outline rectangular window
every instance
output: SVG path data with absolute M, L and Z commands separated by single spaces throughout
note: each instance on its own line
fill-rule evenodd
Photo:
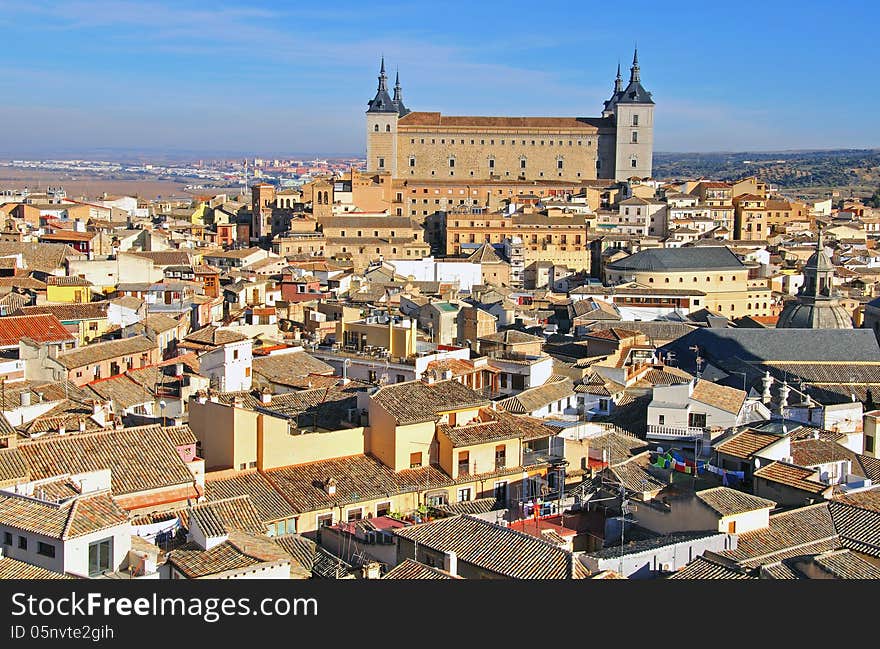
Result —
M 631 161 L 631 166 L 632 168 L 636 168 L 637 166 L 637 161 L 634 157 Z
M 521 159 L 520 162 L 520 168 L 522 169 L 526 169 L 526 161 L 525 159 Z
M 631 135 L 631 142 L 634 143 L 638 143 L 638 133 L 634 131 Z
M 458 502 L 466 502 L 471 500 L 471 487 L 466 487 L 468 488 L 463 488 L 458 490 L 457 494 L 458 498 L 457 497 Z
M 385 159 L 380 157 L 378 160 L 378 168 L 383 169 L 384 169 L 385 165 Z
M 435 506 L 441 506 L 447 504 L 447 495 L 445 491 L 443 492 L 435 492 L 430 494 L 426 494 L 425 500 L 428 505 Z
M 706 413 L 689 413 L 689 426 L 694 427 L 706 428 Z
M 420 452 L 410 453 L 410 469 L 419 468 L 422 466 L 422 453 Z
M 500 470 L 506 468 L 506 445 L 497 445 L 495 451 L 495 466 L 496 470 Z
M 347 521 L 350 522 L 363 519 L 363 508 L 355 508 L 347 511 Z
M 458 455 L 458 475 L 460 476 L 469 474 L 470 463 L 469 460 L 469 451 L 461 451 Z
M 561 159 L 557 160 L 557 168 L 558 170 L 562 170 L 563 168 L 563 161 L 564 160 Z
M 236 360 L 239 358 L 239 350 L 235 349 L 237 350 L 233 350 L 233 359 Z
M 865 453 L 874 453 L 874 437 L 865 435 Z
M 318 528 L 324 527 L 328 527 L 332 526 L 333 522 L 333 514 L 332 513 L 328 514 L 319 515 L 316 520 Z
M 56 557 L 56 551 L 55 546 L 47 543 L 42 542 L 38 542 L 37 554 L 47 557 L 52 558 Z
M 376 506 L 376 516 L 385 516 L 389 514 L 391 510 L 391 501 L 387 502 L 379 503 Z
M 13 542 L 13 537 L 11 533 L 9 532 L 4 532 L 4 537 L 3 544 L 6 545 L 11 546 Z
M 665 415 L 662 415 L 662 414 L 658 416 L 658 424 L 660 425 L 664 425 L 665 423 Z
M 23 550 L 27 550 L 28 545 L 27 538 L 28 537 L 20 536 L 18 538 L 18 548 Z
M 109 538 L 89 544 L 89 576 L 95 576 L 111 569 L 113 539 Z
M 497 500 L 503 503 L 507 501 L 507 481 L 500 481 L 495 483 L 494 488 L 494 495 Z
M 292 534 L 296 533 L 296 518 L 291 518 L 286 521 L 286 534 Z
M 635 113 L 632 117 L 632 126 L 638 126 L 639 124 L 639 116 L 636 114 Z

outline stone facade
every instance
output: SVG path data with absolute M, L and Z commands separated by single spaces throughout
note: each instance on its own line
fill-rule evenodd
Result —
M 607 101 L 601 117 L 517 117 L 447 116 L 437 112 L 412 112 L 403 107 L 398 80 L 393 101 L 388 94 L 383 60 L 377 93 L 369 105 L 366 117 L 367 172 L 390 172 L 393 177 L 420 180 L 462 179 L 511 181 L 516 180 L 534 181 L 549 180 L 576 182 L 602 178 L 625 180 L 631 177 L 650 177 L 652 172 L 654 102 L 641 85 L 637 54 L 633 61 L 629 85 L 624 89 L 619 71 L 612 98 Z

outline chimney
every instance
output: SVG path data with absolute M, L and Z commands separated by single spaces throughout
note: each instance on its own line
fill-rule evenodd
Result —
M 66 429 L 64 425 L 63 424 L 59 427 L 58 431 L 59 435 L 65 435 L 66 433 Z
M 23 408 L 31 405 L 31 395 L 30 391 L 26 389 L 20 392 L 20 404 Z
M 179 362 L 175 364 L 175 374 L 178 378 L 183 376 L 184 372 L 184 364 L 181 362 Z
M 445 380 L 449 380 L 453 378 L 453 374 L 452 370 L 448 369 L 445 369 L 442 373 L 442 379 Z
M 332 477 L 328 477 L 323 483 L 323 487 L 325 491 L 328 495 L 335 495 L 336 491 L 337 483 Z
M 453 551 L 446 551 L 444 554 L 443 564 L 444 570 L 453 576 L 457 576 L 457 554 Z
M 260 393 L 260 399 L 263 404 L 267 404 L 271 403 L 272 399 L 272 393 L 268 388 L 264 387 Z
M 762 401 L 765 405 L 770 403 L 771 399 L 770 387 L 773 385 L 774 380 L 770 375 L 769 371 L 766 371 L 764 376 L 762 379 L 763 390 L 762 397 Z
M 79 432 L 85 432 L 86 428 L 86 426 L 85 419 L 81 419 L 79 423 Z

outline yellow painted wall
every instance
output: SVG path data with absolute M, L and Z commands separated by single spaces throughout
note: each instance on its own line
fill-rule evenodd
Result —
M 71 303 L 86 303 L 91 301 L 91 288 L 87 286 L 47 286 L 46 298 L 48 302 Z
M 104 317 L 99 319 L 82 320 L 78 322 L 79 334 L 79 344 L 84 345 L 107 332 L 110 326 L 109 321 Z
M 258 468 L 264 470 L 297 464 L 320 461 L 335 458 L 362 454 L 365 450 L 365 431 L 363 427 L 327 432 L 313 432 L 289 435 L 287 420 L 276 417 L 260 414 L 256 422 Z

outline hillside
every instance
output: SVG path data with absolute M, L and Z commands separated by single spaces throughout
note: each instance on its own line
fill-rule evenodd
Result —
M 781 188 L 812 190 L 848 190 L 855 195 L 870 194 L 880 185 L 880 150 L 874 149 L 857 150 L 846 149 L 840 150 L 791 151 L 781 152 L 701 153 L 654 153 L 654 177 L 660 179 L 692 178 L 703 176 L 714 179 L 731 181 L 754 175 Z

